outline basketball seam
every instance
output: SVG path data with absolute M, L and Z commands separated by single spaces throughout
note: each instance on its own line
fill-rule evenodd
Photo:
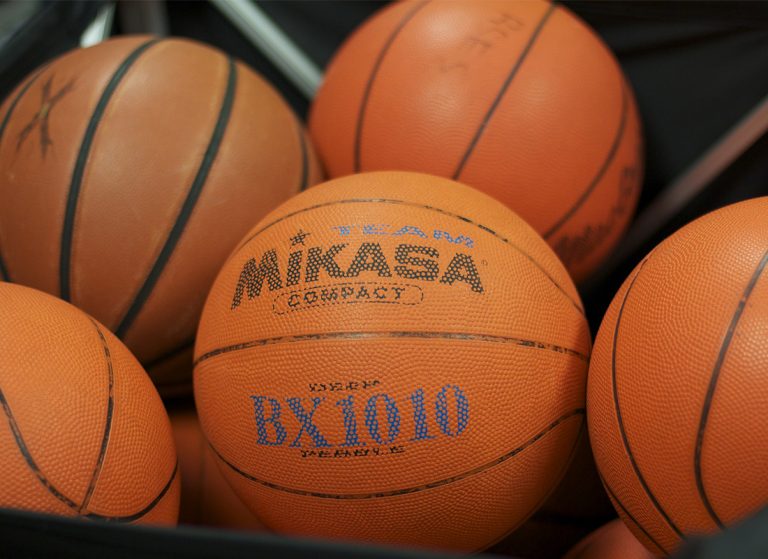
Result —
M 20 90 L 16 97 L 12 100 L 0 126 L 0 142 L 2 142 L 5 130 L 16 107 L 21 98 L 26 94 L 29 89 L 48 66 L 48 64 L 46 64 L 36 72 L 34 74 Z
M 67 497 L 55 487 L 51 481 L 44 474 L 33 458 L 29 449 L 24 441 L 22 434 L 2 389 L 0 389 L 0 402 L 7 419 L 17 447 L 28 466 L 38 480 L 48 492 L 74 512 L 78 512 L 79 507 L 73 500 Z
M 144 43 L 131 52 L 119 66 L 105 87 L 90 118 L 80 146 L 73 170 L 67 197 L 62 229 L 59 272 L 59 297 L 66 301 L 70 301 L 71 297 L 70 290 L 71 254 L 76 212 L 81 187 L 92 144 L 98 127 L 108 104 L 118 86 L 137 59 L 149 48 L 161 40 L 153 39 Z
M 766 250 L 758 264 L 745 289 L 733 315 L 725 335 L 712 372 L 702 408 L 701 417 L 696 439 L 694 458 L 694 469 L 697 488 L 701 499 L 709 515 L 720 529 L 724 530 L 725 526 L 715 511 L 704 486 L 701 459 L 704 436 L 713 399 L 724 361 L 747 303 L 758 281 L 768 262 L 768 250 Z
M 602 180 L 615 157 L 623 140 L 626 129 L 627 117 L 629 112 L 628 93 L 626 85 L 622 78 L 621 85 L 622 107 L 618 127 L 611 146 L 603 163 L 597 173 L 584 191 L 572 206 L 567 210 L 565 214 L 552 225 L 542 236 L 547 240 L 564 225 L 583 205 L 595 190 Z
M 107 409 L 105 421 L 105 427 L 96 463 L 82 503 L 77 511 L 81 513 L 87 508 L 89 504 L 102 470 L 111 433 L 111 429 L 113 420 L 114 404 L 114 372 L 111 354 L 107 341 L 102 331 L 94 320 L 90 320 L 96 330 L 103 348 L 107 367 L 108 381 L 108 392 Z
M 176 476 L 178 468 L 178 460 L 175 465 L 170 480 L 157 496 L 142 510 L 131 515 L 123 516 L 111 516 L 94 513 L 82 514 L 83 506 L 79 506 L 55 487 L 51 481 L 45 476 L 33 457 L 23 438 L 21 431 L 2 389 L 0 387 L 0 404 L 7 419 L 17 447 L 28 466 L 38 480 L 49 493 L 75 513 L 84 518 L 121 522 L 129 522 L 139 519 L 155 508 L 167 492 Z
M 630 283 L 621 304 L 616 321 L 612 349 L 612 386 L 614 406 L 616 417 L 624 448 L 633 470 L 641 486 L 654 507 L 660 514 L 673 531 L 682 539 L 685 540 L 685 536 L 665 511 L 649 487 L 639 467 L 631 450 L 626 432 L 625 430 L 618 397 L 618 389 L 616 379 L 616 363 L 618 335 L 624 309 L 630 293 L 648 260 L 646 257 L 640 264 L 637 272 Z
M 658 542 L 654 539 L 651 535 L 631 513 L 627 509 L 615 494 L 602 476 L 598 474 L 605 490 L 626 516 L 630 520 L 637 526 L 653 545 L 655 545 L 666 557 L 670 553 Z
M 509 528 L 501 535 L 490 541 L 486 544 L 470 552 L 476 554 L 484 551 L 499 543 L 519 528 L 530 519 L 540 519 L 542 515 L 537 512 L 549 499 L 553 495 L 566 474 L 577 451 L 579 445 L 585 432 L 585 424 L 583 420 L 579 428 L 579 432 L 574 442 L 565 462 L 566 465 L 560 473 L 560 480 L 544 494 L 540 500 L 536 502 L 534 506 L 529 509 L 528 513 L 523 516 L 515 525 Z
M 528 253 L 494 230 L 469 218 L 433 206 L 409 202 L 403 200 L 374 198 L 370 199 L 357 199 L 353 198 L 326 202 L 303 208 L 287 214 L 269 223 L 245 239 L 232 254 L 229 259 L 230 260 L 251 241 L 266 230 L 278 223 L 302 213 L 335 205 L 358 203 L 377 203 L 410 206 L 435 212 L 467 223 L 490 234 L 527 258 L 568 300 L 583 317 L 585 311 L 544 268 Z
M 145 368 L 147 370 L 164 362 L 193 347 L 195 341 L 194 338 L 186 340 L 173 349 L 161 355 L 150 362 L 146 363 Z
M 510 344 L 522 347 L 547 350 L 559 354 L 573 357 L 587 364 L 590 356 L 570 348 L 547 342 L 510 337 L 481 334 L 453 332 L 394 331 L 369 332 L 334 332 L 265 338 L 231 345 L 208 351 L 195 360 L 194 367 L 207 360 L 220 355 L 268 345 L 275 345 L 285 343 L 293 343 L 309 341 L 341 340 L 365 340 L 386 338 L 401 339 L 440 339 Z
M 585 413 L 585 408 L 577 408 L 562 415 L 516 448 L 485 464 L 451 477 L 417 486 L 402 489 L 372 493 L 349 493 L 345 494 L 313 492 L 279 485 L 257 478 L 238 468 L 223 457 L 213 445 L 209 442 L 211 449 L 222 462 L 239 475 L 251 481 L 272 489 L 302 496 L 339 500 L 361 500 L 394 497 L 410 494 L 445 486 L 469 478 L 486 471 L 513 458 L 533 445 L 566 421 L 574 417 L 582 418 Z
M 364 89 L 359 110 L 355 128 L 355 134 L 353 146 L 353 166 L 355 174 L 361 172 L 361 143 L 363 124 L 365 118 L 365 114 L 373 85 L 385 57 L 397 37 L 406 25 L 421 9 L 429 3 L 429 0 L 417 4 L 409 10 L 395 28 L 392 33 L 385 42 L 375 61 L 368 80 Z
M 299 183 L 299 192 L 304 191 L 308 186 L 309 179 L 308 156 L 308 149 L 306 143 L 306 137 L 304 133 L 302 122 L 296 116 L 295 118 L 298 130 L 301 165 L 301 171 Z
M 0 145 L 1 145 L 5 130 L 18 103 L 27 92 L 33 84 L 49 65 L 46 64 L 35 73 L 20 90 L 16 97 L 12 100 L 0 126 Z M 0 249 L 0 280 L 10 282 L 11 280 L 6 264 L 2 255 L 1 246 Z
M 549 6 L 534 30 L 505 80 L 473 137 L 469 145 L 461 159 L 453 175 L 453 180 L 458 180 L 475 148 L 504 96 L 508 90 L 512 82 L 540 34 L 549 18 L 554 12 L 557 6 L 553 1 Z
M 129 515 L 119 516 L 103 515 L 96 513 L 90 513 L 83 516 L 85 518 L 104 521 L 122 523 L 127 523 L 132 522 L 141 518 L 153 510 L 160 502 L 170 489 L 178 473 L 178 460 L 177 460 L 171 475 L 167 483 L 155 498 L 145 507 L 136 513 Z
M 148 275 L 119 324 L 115 331 L 118 337 L 124 337 L 148 299 L 172 255 L 192 214 L 216 158 L 229 122 L 236 92 L 237 84 L 237 69 L 233 59 L 229 56 L 228 61 L 229 69 L 221 108 L 208 145 L 197 172 L 172 228 Z

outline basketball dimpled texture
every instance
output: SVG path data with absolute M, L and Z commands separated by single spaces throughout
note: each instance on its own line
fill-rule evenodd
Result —
M 768 445 L 763 434 L 768 410 L 768 354 L 765 348 L 768 331 L 768 274 L 764 273 L 768 256 L 768 198 L 758 198 L 719 209 L 687 225 L 661 243 L 641 262 L 621 287 L 604 318 L 595 345 L 588 382 L 589 431 L 598 468 L 616 508 L 635 535 L 654 553 L 671 553 L 681 543 L 681 536 L 712 532 L 735 522 L 768 503 L 768 482 L 765 475 Z
M 304 186 L 317 180 L 317 167 L 300 123 L 276 91 L 252 70 L 217 50 L 189 40 L 123 37 L 61 55 L 25 80 L 7 99 L 0 114 L 0 278 L 55 294 L 88 312 L 121 337 L 160 385 L 189 384 L 194 334 L 207 291 L 230 251 L 253 223 Z
M 0 282 L 0 296 L 3 311 L 0 315 L 0 345 L 2 417 L 0 434 L 0 507 L 26 509 L 47 513 L 123 522 L 175 524 L 179 505 L 179 481 L 176 470 L 176 454 L 168 418 L 155 388 L 137 361 L 117 338 L 87 315 L 61 300 L 25 287 Z
M 562 264 L 548 246 L 522 219 L 486 195 L 446 179 L 414 173 L 378 172 L 337 179 L 290 199 L 254 228 L 222 269 L 206 302 L 196 344 L 195 396 L 202 427 L 231 486 L 269 528 L 285 533 L 464 550 L 483 549 L 523 522 L 545 499 L 565 470 L 583 424 L 585 377 L 591 341 L 577 292 Z
M 614 57 L 593 31 L 564 7 L 546 2 L 459 0 L 448 2 L 397 2 L 368 19 L 341 47 L 330 64 L 310 113 L 310 131 L 329 176 L 336 177 L 354 172 L 397 169 L 426 172 L 451 178 L 479 189 L 501 201 L 530 223 L 554 248 L 577 283 L 584 279 L 604 260 L 621 237 L 636 206 L 643 166 L 639 119 L 632 91 Z

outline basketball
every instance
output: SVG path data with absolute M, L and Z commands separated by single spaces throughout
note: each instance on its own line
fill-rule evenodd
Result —
M 337 179 L 293 197 L 258 223 L 234 251 L 217 278 L 205 304 L 195 349 L 194 393 L 201 424 L 228 482 L 267 527 L 281 533 L 467 551 L 484 549 L 526 520 L 553 490 L 568 465 L 584 423 L 585 378 L 591 341 L 578 293 L 561 262 L 543 240 L 522 219 L 489 196 L 447 179 L 409 172 L 374 172 Z
M 169 414 L 178 455 L 181 489 L 179 523 L 207 526 L 246 531 L 265 532 L 264 526 L 242 502 L 227 483 L 217 465 L 217 459 L 211 450 L 202 432 L 194 409 L 182 408 L 171 410 Z
M 175 524 L 178 516 L 179 490 L 175 450 L 168 418 L 157 392 L 148 376 L 123 344 L 104 327 L 76 308 L 49 295 L 22 286 L 0 283 L 0 338 L 2 342 L 0 400 L 3 417 L 0 434 L 0 508 L 12 508 L 121 523 Z
M 593 353 L 588 384 L 589 431 L 598 468 L 609 496 L 632 532 L 654 553 L 670 554 L 689 536 L 713 532 L 733 524 L 768 504 L 768 481 L 764 469 L 768 458 L 768 441 L 763 434 L 768 407 L 766 396 L 768 367 L 768 275 L 763 273 L 768 261 L 768 197 L 741 202 L 710 213 L 687 225 L 658 245 L 633 271 L 618 292 L 602 322 Z
M 93 47 L 71 51 L 33 72 L 7 99 L 0 109 L 0 278 L 49 292 L 85 310 L 118 335 L 141 361 L 161 388 L 189 385 L 194 335 L 206 292 L 231 249 L 255 222 L 284 200 L 318 179 L 318 169 L 301 124 L 275 90 L 249 68 L 215 49 L 187 40 L 134 36 L 110 40 Z
M 582 540 L 563 557 L 563 559 L 655 559 L 653 555 L 636 539 L 621 520 L 614 520 L 601 527 Z
M 565 264 L 577 284 L 583 281 L 604 261 L 623 234 L 636 205 L 643 172 L 641 130 L 633 93 L 613 55 L 593 30 L 559 3 L 500 1 L 460 0 L 445 2 L 395 2 L 370 18 L 350 36 L 331 61 L 310 113 L 310 133 L 330 177 L 375 170 L 405 170 L 425 172 L 454 179 L 487 193 L 514 210 L 545 238 Z

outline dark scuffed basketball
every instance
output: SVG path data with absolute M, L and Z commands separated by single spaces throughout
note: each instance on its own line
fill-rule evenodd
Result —
M 301 125 L 277 92 L 252 70 L 217 50 L 189 40 L 125 37 L 64 54 L 25 79 L 0 108 L 0 278 L 49 292 L 82 308 L 115 332 L 141 360 L 160 387 L 189 384 L 192 344 L 204 297 L 221 265 L 240 238 L 265 213 L 319 178 L 314 157 Z

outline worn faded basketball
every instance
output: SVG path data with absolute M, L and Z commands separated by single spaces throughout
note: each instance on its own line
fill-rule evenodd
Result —
M 285 533 L 461 550 L 482 550 L 521 523 L 542 503 L 565 471 L 584 420 L 584 393 L 590 338 L 579 296 L 563 265 L 544 241 L 518 216 L 488 196 L 450 180 L 416 173 L 380 172 L 345 177 L 304 192 L 270 214 L 248 234 L 220 272 L 205 305 L 195 350 L 194 394 L 203 429 L 231 486 L 269 528 Z
M 411 170 L 445 176 L 477 188 L 503 202 L 531 224 L 553 247 L 577 283 L 585 279 L 609 254 L 623 234 L 636 205 L 643 168 L 639 119 L 633 94 L 613 54 L 586 24 L 560 4 L 541 1 L 456 0 L 395 2 L 366 21 L 335 54 L 311 110 L 310 131 L 330 177 L 375 170 Z
M 189 388 L 194 334 L 207 290 L 230 251 L 253 224 L 278 204 L 316 180 L 319 174 L 302 126 L 276 91 L 252 70 L 215 49 L 188 40 L 124 37 L 64 54 L 24 80 L 0 108 L 0 279 L 31 286 L 61 297 L 90 313 L 118 335 L 143 363 L 162 390 L 178 385 Z
M 76 308 L 47 294 L 25 287 L 0 282 L 0 371 L 0 401 L 2 417 L 0 424 L 0 508 L 18 508 L 46 513 L 123 523 L 151 523 L 176 524 L 179 504 L 179 480 L 177 474 L 176 455 L 169 421 L 159 396 L 150 379 L 124 345 L 104 327 Z
M 596 461 L 610 498 L 633 533 L 654 553 L 672 553 L 688 535 L 707 533 L 725 528 L 768 504 L 768 478 L 764 473 L 768 457 L 768 438 L 764 437 L 768 412 L 768 237 L 768 198 L 757 198 L 722 208 L 687 225 L 656 247 L 632 272 L 615 297 L 601 325 L 593 354 L 588 387 L 589 429 Z

